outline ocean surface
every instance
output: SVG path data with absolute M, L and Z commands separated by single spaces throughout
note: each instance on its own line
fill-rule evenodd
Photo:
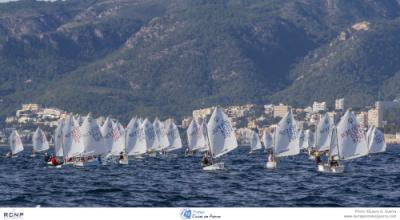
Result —
M 347 172 L 340 174 L 325 174 L 316 172 L 314 161 L 308 159 L 307 155 L 303 154 L 293 157 L 281 159 L 276 170 L 265 169 L 266 155 L 262 151 L 252 154 L 248 154 L 249 148 L 242 146 L 222 158 L 225 163 L 226 170 L 214 172 L 206 172 L 201 169 L 199 157 L 184 157 L 182 152 L 177 152 L 178 158 L 146 158 L 142 160 L 130 160 L 130 164 L 126 166 L 115 165 L 84 168 L 66 167 L 59 169 L 44 166 L 42 157 L 31 158 L 29 147 L 16 158 L 5 159 L 4 155 L 9 149 L 5 147 L 0 147 L 0 207 L 34 207 L 39 205 L 43 207 L 198 207 L 319 207 L 400 206 L 400 146 L 389 146 L 387 152 L 353 160 L 345 163 Z

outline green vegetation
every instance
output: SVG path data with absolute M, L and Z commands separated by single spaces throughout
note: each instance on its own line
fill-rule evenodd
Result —
M 283 102 L 297 106 L 309 105 L 313 100 L 325 100 L 332 104 L 335 98 L 346 96 L 349 104 L 355 107 L 363 106 L 378 98 L 391 99 L 398 97 L 400 77 L 400 44 L 397 40 L 400 35 L 400 6 L 396 0 L 387 0 L 378 2 L 358 0 L 351 1 L 343 0 L 324 2 L 308 0 L 266 0 L 180 1 L 176 0 L 166 1 L 161 0 L 141 1 L 70 0 L 63 2 L 44 2 L 28 1 L 0 4 L 0 100 L 0 118 L 10 114 L 23 102 L 33 102 L 81 113 L 92 112 L 96 115 L 113 115 L 125 121 L 133 115 L 155 117 L 179 117 L 190 114 L 192 109 L 215 105 L 231 105 L 249 103 Z M 360 21 L 369 21 L 369 30 L 357 31 L 350 27 Z M 346 32 L 346 40 L 338 40 L 341 32 Z

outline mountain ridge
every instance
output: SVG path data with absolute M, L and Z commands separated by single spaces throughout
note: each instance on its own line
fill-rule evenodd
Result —
M 83 113 L 91 111 L 96 115 L 110 114 L 125 119 L 135 114 L 141 116 L 180 117 L 190 114 L 191 110 L 212 105 L 232 105 L 252 102 L 257 104 L 282 102 L 297 106 L 308 106 L 315 100 L 325 100 L 333 104 L 333 99 L 346 96 L 353 106 L 368 105 L 376 98 L 389 99 L 397 98 L 399 77 L 398 56 L 395 52 L 399 46 L 395 39 L 399 37 L 398 28 L 400 12 L 400 4 L 397 0 L 371 1 L 361 1 L 329 0 L 317 2 L 309 0 L 281 1 L 244 0 L 198 1 L 125 0 L 121 1 L 95 0 L 52 2 L 25 1 L 0 4 L 0 110 L 0 118 L 10 114 L 23 102 L 36 102 L 49 106 L 56 106 L 70 111 Z M 367 26 L 368 30 L 363 30 L 363 24 Z

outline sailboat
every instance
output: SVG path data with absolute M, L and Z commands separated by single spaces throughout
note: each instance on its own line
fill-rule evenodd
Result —
M 377 128 L 375 127 L 373 127 L 368 138 L 368 142 L 369 154 L 371 154 L 385 152 L 387 147 L 385 142 L 383 133 Z
M 158 152 L 162 150 L 161 144 L 160 143 L 163 123 L 157 118 L 156 118 L 153 123 L 154 137 L 155 140 L 154 140 L 152 148 L 154 151 Z
M 343 164 L 339 164 L 339 161 L 335 166 L 331 166 L 332 159 L 335 159 L 335 161 L 338 161 L 338 156 L 339 154 L 337 142 L 338 141 L 337 132 L 337 128 L 335 127 L 333 127 L 331 131 L 331 138 L 328 157 L 328 162 L 324 164 L 319 164 L 317 165 L 318 171 L 323 172 L 336 173 L 340 173 L 344 172 L 344 166 Z
M 314 150 L 318 152 L 323 152 L 328 151 L 330 146 L 331 138 L 333 123 L 330 118 L 327 114 L 324 114 L 321 118 L 317 125 L 316 132 L 316 136 Z
M 153 125 L 147 118 L 142 122 L 141 129 L 141 138 L 143 138 L 144 139 L 140 139 L 142 144 L 144 148 L 146 148 L 148 154 L 152 157 L 156 157 L 157 153 L 153 148 L 154 143 L 155 139 L 155 134 L 153 126 Z
M 64 120 L 62 119 L 61 118 L 58 122 L 57 127 L 54 133 L 54 149 L 56 157 L 62 157 L 64 156 L 63 149 L 63 130 Z
M 273 147 L 273 135 L 266 130 L 264 130 L 262 138 L 264 146 L 265 151 L 266 150 L 274 148 Z
M 188 146 L 188 150 L 187 154 L 192 156 L 194 152 L 207 150 L 206 138 L 205 133 L 204 123 L 199 124 L 194 118 L 189 125 L 187 129 Z
M 237 148 L 238 144 L 236 139 L 235 132 L 230 119 L 223 111 L 220 107 L 216 107 L 213 112 L 208 122 L 207 127 L 207 131 L 209 148 L 211 155 L 214 160 Z M 224 169 L 224 162 L 219 162 L 214 164 L 203 167 L 203 170 L 217 170 Z
M 38 127 L 34 133 L 32 138 L 33 146 L 33 154 L 30 156 L 34 157 L 37 152 L 40 152 L 45 151 L 49 149 L 49 144 L 46 137 L 45 133 Z
M 22 151 L 24 150 L 24 148 L 20 137 L 17 131 L 15 130 L 13 130 L 9 137 L 9 142 L 11 153 L 10 157 L 17 157 L 17 154 Z
M 110 117 L 107 117 L 102 126 L 100 127 L 100 131 L 102 135 L 105 147 L 107 147 L 109 150 L 110 151 L 112 150 L 113 140 L 113 123 Z
M 118 122 L 112 122 L 112 147 L 109 154 L 115 157 L 118 157 L 117 163 L 120 164 L 127 165 L 128 163 L 128 158 L 124 156 L 126 155 L 125 150 L 126 145 L 125 144 L 125 130 L 122 125 Z M 120 158 L 122 155 L 122 159 Z
M 273 153 L 274 158 L 273 161 L 267 161 L 266 166 L 268 169 L 272 169 L 276 168 L 277 164 L 276 162 L 276 158 L 296 155 L 300 153 L 299 140 L 299 136 L 297 128 L 297 123 L 292 114 L 292 110 L 290 110 L 281 120 L 278 124 L 274 134 L 274 138 Z
M 262 144 L 261 144 L 259 136 L 257 132 L 253 131 L 251 133 L 250 146 L 251 150 L 250 148 L 250 153 L 251 153 L 257 150 L 262 149 Z
M 81 160 L 74 163 L 75 166 L 87 166 L 100 165 L 100 161 L 95 158 L 96 156 L 99 157 L 108 153 L 109 149 L 104 144 L 103 138 L 99 127 L 96 122 L 92 117 L 90 112 L 85 118 L 80 128 L 80 138 L 83 145 L 83 151 L 81 155 Z
M 63 164 L 73 164 L 76 157 L 82 154 L 84 149 L 83 144 L 80 137 L 81 136 L 79 124 L 75 123 L 72 115 L 67 115 L 66 119 L 65 117 L 64 123 L 62 129 L 62 139 L 63 155 L 65 161 L 67 161 Z
M 137 158 L 142 158 L 142 155 L 146 153 L 147 151 L 146 137 L 145 134 L 144 129 L 141 124 L 140 120 L 135 118 L 132 118 L 127 127 L 126 132 L 126 152 L 128 156 L 133 156 Z
M 331 145 L 330 154 L 331 157 L 337 156 L 338 160 L 339 166 L 322 166 L 324 167 L 318 166 L 318 171 L 323 172 L 335 173 L 339 173 L 344 172 L 344 165 L 340 165 L 339 160 L 349 160 L 368 155 L 368 149 L 367 142 L 363 128 L 359 124 L 354 114 L 348 109 L 341 119 L 335 130 L 332 134 L 333 138 L 332 139 L 333 144 Z
M 175 123 L 171 121 L 171 122 L 168 123 L 167 131 L 167 135 L 169 143 L 169 146 L 163 150 L 168 153 L 181 148 L 182 148 L 182 143 L 179 132 L 178 128 Z

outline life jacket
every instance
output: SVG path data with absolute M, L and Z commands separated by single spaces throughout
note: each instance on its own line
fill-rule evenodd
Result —
M 56 166 L 57 164 L 58 166 L 58 162 L 56 158 L 54 157 L 52 157 L 51 161 L 52 165 Z

